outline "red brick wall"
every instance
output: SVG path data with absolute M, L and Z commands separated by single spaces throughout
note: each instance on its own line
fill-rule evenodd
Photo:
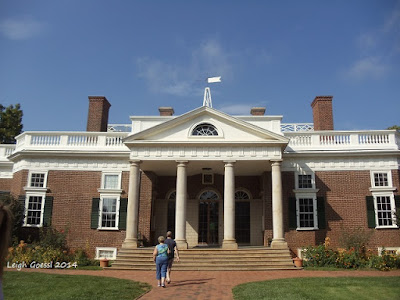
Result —
M 141 235 L 143 239 L 144 245 L 151 245 L 152 238 L 151 229 L 151 225 L 152 205 L 155 199 L 155 190 L 157 177 L 151 172 L 142 172 L 141 175 L 140 198 L 139 207 L 139 218 L 138 231 Z
M 87 131 L 96 132 L 107 132 L 108 119 L 110 104 L 106 98 L 102 96 L 89 96 L 89 107 L 87 125 Z
M 309 245 L 317 245 L 324 242 L 325 237 L 331 238 L 331 247 L 341 247 L 340 239 L 343 235 L 343 231 L 351 232 L 359 228 L 367 233 L 371 234 L 368 245 L 372 250 L 376 251 L 378 246 L 400 246 L 400 233 L 398 229 L 369 229 L 367 222 L 366 196 L 371 195 L 369 189 L 371 185 L 370 175 L 370 171 L 342 171 L 334 172 L 316 172 L 316 186 L 319 190 L 317 196 L 326 198 L 325 209 L 327 225 L 325 229 L 313 231 L 304 231 L 288 230 L 288 221 L 285 225 L 286 229 L 286 239 L 289 245 L 292 250 Z M 288 188 L 284 183 L 284 204 L 285 220 L 287 220 L 287 207 L 288 195 L 294 197 L 294 194 L 290 195 L 290 190 L 292 186 Z M 392 172 L 394 186 L 399 187 L 399 172 Z
M 9 192 L 11 189 L 12 182 L 12 178 L 0 178 L 0 191 L 5 191 Z
M 313 114 L 314 130 L 334 130 L 333 121 L 332 100 L 333 96 L 317 96 L 312 103 L 311 106 L 313 110 Z
M 81 171 L 49 171 L 48 176 L 48 187 L 49 189 L 48 196 L 54 196 L 53 203 L 52 225 L 58 230 L 64 230 L 68 228 L 67 242 L 72 249 L 81 248 L 88 249 L 91 255 L 95 255 L 95 247 L 120 247 L 125 237 L 125 231 L 113 231 L 90 229 L 91 221 L 92 198 L 99 198 L 100 195 L 98 189 L 101 185 L 101 172 Z M 127 171 L 122 174 L 122 186 L 123 192 L 120 198 L 127 198 Z
M 28 186 L 27 185 L 28 174 L 28 170 L 22 170 L 13 174 L 13 178 L 10 189 L 11 193 L 14 197 L 19 197 L 17 196 L 21 195 L 25 194 L 24 187 Z

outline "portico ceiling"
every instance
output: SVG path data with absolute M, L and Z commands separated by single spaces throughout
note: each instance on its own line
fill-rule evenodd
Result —
M 271 171 L 271 165 L 270 161 L 266 160 L 254 161 L 235 161 L 234 168 L 235 176 L 255 176 L 260 175 L 264 172 Z M 176 176 L 177 170 L 177 161 L 172 161 L 145 160 L 141 162 L 140 167 L 143 171 L 150 171 L 154 173 L 159 176 Z M 224 161 L 188 161 L 187 168 L 187 175 L 190 176 L 197 174 L 200 174 L 204 172 L 210 172 L 216 174 L 224 175 Z

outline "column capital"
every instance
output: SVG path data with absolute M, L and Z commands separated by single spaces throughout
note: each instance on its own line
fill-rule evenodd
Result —
M 135 166 L 139 166 L 142 162 L 141 160 L 129 160 L 130 164 L 131 165 Z
M 181 166 L 186 166 L 189 162 L 190 161 L 184 160 L 177 160 L 176 162 L 178 167 Z
M 236 160 L 225 160 L 223 161 L 225 165 L 226 166 L 233 166 L 236 162 Z
M 274 160 L 270 160 L 271 164 L 271 166 L 279 166 L 281 165 L 283 160 L 281 159 L 278 159 Z

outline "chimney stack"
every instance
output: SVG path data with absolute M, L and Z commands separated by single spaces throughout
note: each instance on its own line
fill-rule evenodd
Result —
M 159 107 L 160 116 L 172 116 L 174 113 L 174 109 L 171 107 Z
M 311 105 L 313 112 L 314 131 L 327 130 L 334 130 L 333 123 L 333 117 L 332 102 L 333 96 L 316 96 Z
M 265 114 L 266 108 L 264 107 L 255 107 L 251 108 L 251 112 L 250 110 L 251 115 L 257 116 L 261 116 Z
M 107 132 L 109 109 L 111 105 L 108 101 L 105 96 L 89 96 L 89 107 L 87 125 L 87 132 Z

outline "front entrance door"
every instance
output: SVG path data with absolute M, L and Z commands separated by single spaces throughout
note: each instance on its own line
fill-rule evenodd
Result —
M 214 244 L 218 244 L 218 231 L 219 203 L 215 201 L 206 201 L 200 200 L 199 207 L 199 231 L 198 240 L 199 244 L 205 244 L 209 245 Z

